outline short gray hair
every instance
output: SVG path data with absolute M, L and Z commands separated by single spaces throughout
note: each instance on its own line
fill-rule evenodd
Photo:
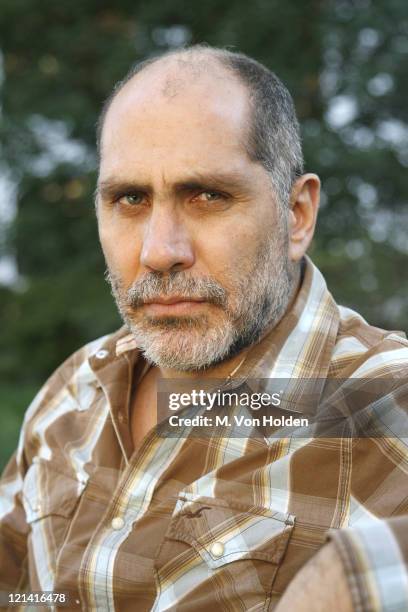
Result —
M 134 64 L 124 78 L 116 84 L 111 94 L 105 102 L 97 123 L 97 149 L 100 154 L 102 132 L 105 118 L 111 104 L 117 94 L 129 80 L 146 68 L 166 57 L 173 56 L 191 56 L 192 62 L 194 57 L 206 55 L 217 60 L 224 67 L 237 77 L 248 89 L 251 106 L 250 127 L 245 148 L 251 160 L 259 162 L 270 174 L 272 183 L 280 204 L 289 203 L 291 189 L 296 178 L 302 175 L 304 166 L 299 125 L 292 97 L 288 90 L 276 74 L 262 64 L 245 54 L 206 45 L 193 45 L 185 48 L 173 50 Z

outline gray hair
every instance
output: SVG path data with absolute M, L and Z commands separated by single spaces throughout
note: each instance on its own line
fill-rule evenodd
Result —
M 198 56 L 206 55 L 216 60 L 239 79 L 248 89 L 251 108 L 249 133 L 245 144 L 247 152 L 251 160 L 261 163 L 270 175 L 273 186 L 280 204 L 289 203 L 290 194 L 294 182 L 298 176 L 302 175 L 304 166 L 299 125 L 292 97 L 288 90 L 279 78 L 265 66 L 245 54 L 205 45 L 194 45 L 180 49 L 173 50 L 134 64 L 125 77 L 116 84 L 111 94 L 105 102 L 97 123 L 97 149 L 100 154 L 102 132 L 105 118 L 111 104 L 116 95 L 132 77 L 165 57 L 174 56 L 190 56 L 192 61 Z

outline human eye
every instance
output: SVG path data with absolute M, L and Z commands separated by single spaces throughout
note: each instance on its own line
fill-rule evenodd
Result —
M 227 199 L 226 195 L 220 192 L 211 190 L 206 190 L 208 191 L 203 191 L 198 194 L 194 196 L 193 201 L 204 203 L 209 203 L 223 201 Z
M 122 206 L 131 207 L 135 207 L 139 206 L 144 203 L 145 199 L 145 194 L 141 192 L 136 192 L 134 193 L 126 193 L 121 195 L 116 199 L 116 203 Z

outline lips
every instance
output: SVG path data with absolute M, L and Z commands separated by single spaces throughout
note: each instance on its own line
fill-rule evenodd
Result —
M 175 296 L 171 297 L 163 297 L 153 298 L 144 302 L 146 304 L 157 304 L 170 305 L 183 302 L 183 303 L 188 302 L 196 302 L 198 303 L 206 301 L 204 299 L 187 297 L 181 296 Z
M 200 309 L 206 302 L 204 299 L 181 296 L 167 296 L 165 297 L 161 297 L 153 298 L 144 302 L 144 306 L 148 314 L 159 316 L 191 315 L 195 311 Z

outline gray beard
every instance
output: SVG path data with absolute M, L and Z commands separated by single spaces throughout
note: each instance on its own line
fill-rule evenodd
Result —
M 147 360 L 159 367 L 188 372 L 201 371 L 233 357 L 259 340 L 267 328 L 273 329 L 285 313 L 293 291 L 295 280 L 295 267 L 288 259 L 287 241 L 278 232 L 268 250 L 260 249 L 251 268 L 243 270 L 236 285 L 227 289 L 209 277 L 193 278 L 184 271 L 163 273 L 153 271 L 135 282 L 128 290 L 124 289 L 119 278 L 109 269 L 107 276 L 120 314 L 137 341 L 138 346 Z M 167 295 L 177 294 L 187 297 L 200 297 L 218 307 L 216 321 L 211 323 L 209 315 L 156 317 L 143 316 L 139 309 L 146 299 Z

